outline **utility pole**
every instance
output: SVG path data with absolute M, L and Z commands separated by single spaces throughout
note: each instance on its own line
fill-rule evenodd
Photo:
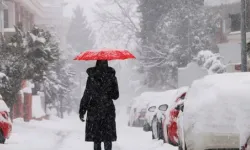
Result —
M 246 39 L 246 11 L 247 13 L 246 8 L 247 8 L 246 4 L 246 0 L 241 0 L 241 71 L 243 72 L 247 72 L 247 54 Z

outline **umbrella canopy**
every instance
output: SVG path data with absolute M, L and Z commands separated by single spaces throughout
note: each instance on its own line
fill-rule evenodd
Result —
M 120 60 L 131 59 L 135 59 L 135 56 L 132 54 L 127 50 L 111 49 L 104 49 L 100 50 L 89 50 L 81 53 L 80 55 L 76 56 L 74 60 L 105 60 Z

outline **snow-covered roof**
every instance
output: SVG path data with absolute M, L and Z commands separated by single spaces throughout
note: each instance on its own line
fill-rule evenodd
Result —
M 210 6 L 217 6 L 222 5 L 235 3 L 239 3 L 241 1 L 239 0 L 205 0 L 204 3 L 205 5 Z

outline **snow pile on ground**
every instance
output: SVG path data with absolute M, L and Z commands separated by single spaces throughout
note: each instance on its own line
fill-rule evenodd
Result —
M 36 118 L 40 118 L 45 116 L 46 115 L 43 109 L 42 108 L 41 98 L 38 94 L 37 96 L 32 96 L 32 117 Z
M 250 73 L 232 73 L 230 74 L 210 75 L 203 78 L 194 82 L 191 87 L 187 94 L 185 102 L 184 117 L 184 127 L 186 131 L 187 131 L 195 127 L 195 132 L 202 132 L 229 133 L 246 133 L 250 135 L 249 131 L 250 125 L 250 93 L 249 95 L 250 87 Z

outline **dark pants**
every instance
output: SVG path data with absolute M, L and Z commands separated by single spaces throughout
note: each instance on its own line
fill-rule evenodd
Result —
M 112 142 L 104 142 L 104 146 L 105 150 L 112 150 Z M 101 150 L 101 142 L 94 142 L 94 150 Z

